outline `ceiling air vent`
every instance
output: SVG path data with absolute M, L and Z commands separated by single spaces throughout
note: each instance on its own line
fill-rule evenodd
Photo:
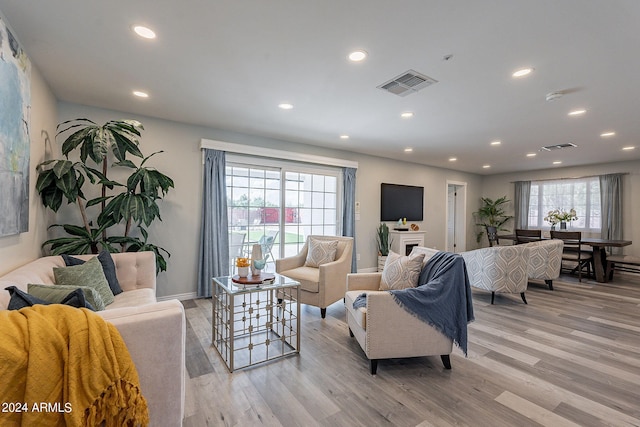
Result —
M 436 80 L 413 70 L 409 70 L 396 77 L 376 87 L 384 90 L 399 96 L 403 97 L 420 90 L 437 82 Z
M 559 150 L 567 148 L 571 148 L 576 147 L 578 146 L 572 143 L 566 143 L 564 144 L 558 144 L 546 146 L 542 146 L 541 150 L 548 151 L 552 151 Z

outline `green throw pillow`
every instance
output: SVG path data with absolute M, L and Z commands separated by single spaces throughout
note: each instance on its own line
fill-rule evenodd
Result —
M 51 303 L 61 303 L 69 293 L 77 289 L 82 289 L 84 293 L 86 301 L 97 311 L 105 310 L 105 305 L 99 293 L 96 289 L 84 286 L 49 285 L 35 284 L 28 284 L 28 294 Z
M 54 267 L 53 269 L 56 285 L 66 285 L 76 287 L 87 286 L 93 288 L 98 291 L 105 305 L 111 304 L 114 300 L 114 296 L 110 288 L 106 278 L 101 264 L 97 257 L 93 257 L 85 263 L 80 265 L 65 267 Z

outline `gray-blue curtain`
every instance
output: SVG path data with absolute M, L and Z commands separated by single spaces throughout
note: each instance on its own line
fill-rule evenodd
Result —
M 605 239 L 622 240 L 622 174 L 608 174 L 599 176 L 601 205 L 601 238 Z M 621 252 L 621 248 L 611 248 L 611 252 L 616 254 Z
M 198 297 L 212 297 L 212 277 L 225 276 L 229 274 L 229 255 L 228 222 L 226 188 L 226 160 L 225 151 L 205 149 L 204 175 L 200 253 L 198 273 Z
M 353 273 L 357 272 L 356 244 L 355 243 L 355 201 L 356 175 L 357 169 L 353 168 L 344 168 L 343 171 L 343 225 L 342 223 L 343 236 L 352 237 L 354 238 L 353 242 L 352 265 L 351 272 Z
M 518 181 L 514 183 L 515 194 L 514 195 L 514 217 L 515 221 L 514 229 L 527 229 L 528 225 L 530 198 L 531 181 Z

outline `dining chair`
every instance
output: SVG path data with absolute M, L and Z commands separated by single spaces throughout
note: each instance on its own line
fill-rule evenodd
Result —
M 230 233 L 229 244 L 229 252 L 230 264 L 232 272 L 235 272 L 236 265 L 235 260 L 238 257 L 245 256 L 244 251 L 245 241 L 247 234 L 246 232 L 234 232 L 236 231 Z
M 588 275 L 591 275 L 591 267 L 593 260 L 593 253 L 591 252 L 582 250 L 582 237 L 580 231 L 559 231 L 551 230 L 551 238 L 563 240 L 564 244 L 562 259 L 566 261 L 577 262 L 577 266 L 571 269 L 571 273 L 577 270 L 579 281 L 582 282 L 582 270 L 586 267 Z
M 537 230 L 519 229 L 515 229 L 516 240 L 516 244 L 522 244 L 542 240 L 542 230 L 538 229 Z
M 493 226 L 486 226 L 486 231 L 489 244 L 490 247 L 497 246 L 499 245 L 499 239 L 497 233 L 498 232 L 497 227 Z

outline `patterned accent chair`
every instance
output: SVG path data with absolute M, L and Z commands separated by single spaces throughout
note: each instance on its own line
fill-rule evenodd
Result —
M 346 291 L 347 274 L 351 273 L 353 242 L 353 237 L 330 236 L 310 235 L 299 253 L 294 256 L 276 260 L 276 272 L 297 281 L 301 284 L 299 291 L 299 301 L 303 304 L 313 305 L 320 308 L 322 318 L 326 318 L 326 307 L 343 298 Z M 337 247 L 333 258 L 330 262 L 322 263 L 316 267 L 310 265 L 308 255 L 311 240 L 326 242 L 337 241 Z
M 514 245 L 510 246 L 497 246 L 460 253 L 465 261 L 471 286 L 480 289 L 491 291 L 491 305 L 494 301 L 495 293 L 519 293 L 524 303 L 527 304 L 525 293 L 528 283 L 529 254 L 531 250 L 525 245 Z
M 552 239 L 527 243 L 522 245 L 530 249 L 528 268 L 528 279 L 544 280 L 550 290 L 553 290 L 553 280 L 558 278 L 560 274 L 563 254 L 564 242 L 558 239 Z

